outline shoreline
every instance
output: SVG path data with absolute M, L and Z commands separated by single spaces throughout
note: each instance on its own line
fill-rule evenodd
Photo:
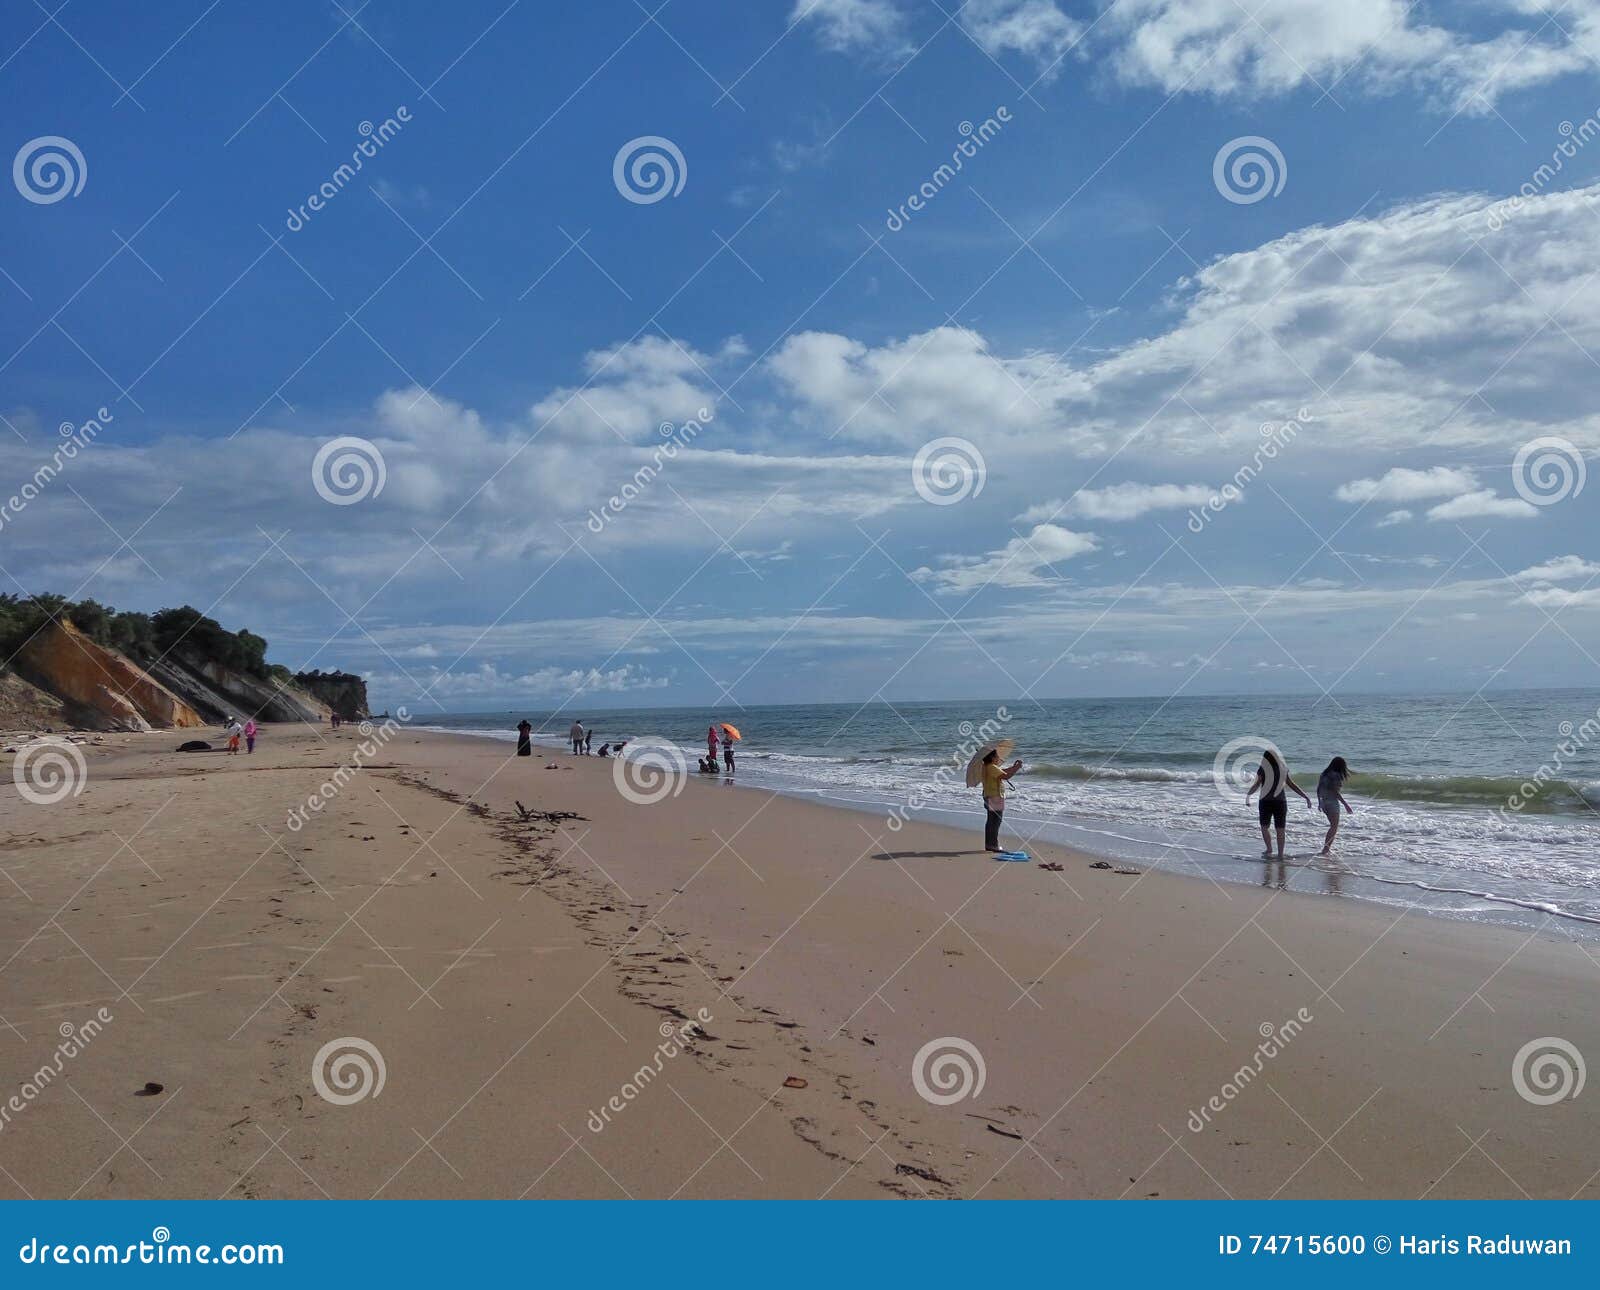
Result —
M 90 750 L 85 793 L 55 807 L 0 806 L 9 853 L 3 935 L 9 1039 L 20 1072 L 50 1055 L 57 1025 L 107 1007 L 117 1019 L 1 1133 L 5 1194 L 347 1196 L 1368 1196 L 1591 1195 L 1599 1131 L 1572 1100 L 1537 1106 L 1517 1093 L 1512 1064 L 1529 1041 L 1548 1036 L 1600 1053 L 1600 1025 L 1582 1005 L 1596 962 L 1556 928 L 1537 935 L 1165 872 L 1119 874 L 1066 847 L 1038 847 L 1061 871 L 989 861 L 973 836 L 916 821 L 891 838 L 838 807 L 693 781 L 649 806 L 619 795 L 612 762 L 554 753 L 519 759 L 497 741 L 404 729 L 295 834 L 286 815 L 350 758 L 360 734 L 268 725 L 255 757 L 176 753 L 173 734 L 115 736 Z M 350 1036 L 372 1043 L 387 1064 L 382 1094 L 339 1106 L 320 1098 L 309 1074 L 319 1051 Z M 703 1010 L 711 1018 L 664 1056 L 663 1044 Z M 147 1079 L 165 1084 L 159 1099 L 134 1100 Z M 129 1155 L 105 1125 L 132 1141 L 151 1169 Z M 588 1126 L 613 1096 L 624 1109 Z
M 1600 941 L 1600 918 L 1545 902 L 1475 887 L 1451 886 L 1364 872 L 1342 864 L 1337 853 L 1328 861 L 1309 850 L 1290 850 L 1284 863 L 1247 852 L 1218 850 L 1219 839 L 1199 831 L 1181 836 L 1113 831 L 1098 821 L 1093 824 L 1026 812 L 1014 799 L 1007 811 L 1007 829 L 1023 848 L 1049 843 L 1117 864 L 1138 864 L 1173 874 L 1204 877 L 1231 884 L 1285 887 L 1300 894 L 1366 902 L 1390 909 L 1409 909 L 1453 922 L 1534 930 L 1555 917 L 1575 935 Z M 734 788 L 769 793 L 880 818 L 907 808 L 892 795 L 862 789 L 859 796 L 784 780 L 760 781 L 762 761 L 752 757 L 753 767 L 728 781 Z M 909 815 L 918 822 L 971 835 L 981 834 L 982 812 L 925 805 Z M 515 734 L 455 727 L 418 726 L 433 733 L 505 743 Z M 534 751 L 565 755 L 566 741 L 553 733 L 534 733 Z M 1324 825 L 1315 814 L 1295 826 L 1308 847 L 1318 845 Z M 725 779 L 689 772 L 691 780 Z M 1026 773 L 1016 782 L 1026 788 Z

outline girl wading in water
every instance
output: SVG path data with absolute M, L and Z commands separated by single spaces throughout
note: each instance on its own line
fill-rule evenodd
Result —
M 1336 755 L 1319 777 L 1317 787 L 1318 807 L 1329 821 L 1321 856 L 1329 856 L 1341 823 L 1341 807 L 1346 813 L 1354 810 L 1342 795 L 1342 787 L 1350 772 L 1345 759 Z
M 1293 790 L 1309 807 L 1312 801 L 1293 780 L 1280 756 L 1275 750 L 1268 748 L 1264 752 L 1255 777 L 1246 795 L 1246 803 L 1259 789 L 1258 816 L 1264 848 L 1263 858 L 1272 858 L 1273 845 L 1268 826 L 1275 827 L 1277 860 L 1284 860 L 1287 808 L 1287 790 Z

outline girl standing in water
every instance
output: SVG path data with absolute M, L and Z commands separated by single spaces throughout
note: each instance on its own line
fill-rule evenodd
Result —
M 1291 778 L 1281 756 L 1271 747 L 1265 749 L 1255 777 L 1246 795 L 1246 801 L 1259 790 L 1258 816 L 1264 847 L 1263 858 L 1271 858 L 1273 854 L 1272 840 L 1269 834 L 1269 826 L 1275 827 L 1277 858 L 1281 861 L 1284 857 L 1287 810 L 1287 790 L 1293 790 L 1310 807 L 1310 799 Z
M 1328 856 L 1340 827 L 1341 808 L 1347 812 L 1354 810 L 1342 795 L 1342 786 L 1350 772 L 1344 757 L 1335 756 L 1320 776 L 1317 785 L 1318 807 L 1328 819 L 1329 823 L 1321 855 Z

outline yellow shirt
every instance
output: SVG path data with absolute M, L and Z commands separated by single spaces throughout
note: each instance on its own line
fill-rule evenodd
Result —
M 982 789 L 984 797 L 1003 797 L 1005 792 L 1005 779 L 1001 768 L 997 762 L 985 764 L 982 769 Z

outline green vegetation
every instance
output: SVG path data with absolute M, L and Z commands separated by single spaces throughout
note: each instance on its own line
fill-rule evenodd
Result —
M 130 611 L 121 612 L 90 599 L 70 603 L 62 596 L 47 593 L 31 597 L 0 594 L 0 658 L 7 661 L 52 619 L 67 619 L 90 639 L 142 663 L 176 652 L 202 658 L 259 678 L 286 683 L 292 678 L 287 668 L 266 663 L 267 640 L 245 629 L 231 632 L 190 606 L 163 609 L 152 614 Z

